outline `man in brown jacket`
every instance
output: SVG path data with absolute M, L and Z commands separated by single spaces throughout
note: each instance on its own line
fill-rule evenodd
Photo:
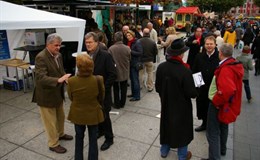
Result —
M 32 102 L 38 103 L 36 104 L 40 106 L 40 112 L 43 123 L 45 127 L 45 130 L 48 136 L 48 145 L 50 150 L 59 153 L 65 153 L 67 150 L 59 144 L 59 140 L 72 140 L 73 137 L 64 133 L 64 124 L 65 116 L 63 108 L 64 92 L 64 84 L 68 78 L 72 74 L 66 74 L 64 70 L 63 65 L 61 54 L 59 52 L 61 45 L 62 39 L 58 34 L 54 33 L 55 34 L 51 34 L 47 37 L 46 44 L 46 48 L 37 55 L 35 61 L 35 77 L 36 85 L 34 91 Z

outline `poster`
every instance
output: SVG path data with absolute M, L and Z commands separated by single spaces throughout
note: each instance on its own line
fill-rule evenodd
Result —
M 0 30 L 0 60 L 7 59 L 11 58 L 10 57 L 10 53 L 9 48 L 7 35 L 6 30 Z

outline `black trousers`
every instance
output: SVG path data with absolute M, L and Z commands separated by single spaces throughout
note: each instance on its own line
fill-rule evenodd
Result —
M 114 105 L 119 108 L 125 107 L 124 106 L 126 102 L 127 88 L 127 80 L 124 81 L 116 82 L 115 81 L 113 85 L 114 101 Z
M 98 126 L 98 130 L 99 134 L 100 134 L 104 133 L 105 137 L 105 142 L 113 142 L 113 137 L 114 137 L 113 133 L 111 120 L 110 118 L 109 111 L 105 110 L 103 111 L 104 113 L 104 118 L 105 116 L 104 122 L 100 123 Z

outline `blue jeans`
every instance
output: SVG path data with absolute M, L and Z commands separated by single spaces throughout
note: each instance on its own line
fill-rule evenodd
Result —
M 186 160 L 187 156 L 188 148 L 188 146 L 183 146 L 185 147 L 181 147 L 177 149 L 178 159 L 179 160 Z M 161 155 L 165 155 L 167 156 L 170 150 L 170 146 L 167 144 L 162 144 L 160 149 L 161 153 Z
M 228 125 L 220 122 L 218 119 L 218 109 L 210 102 L 208 110 L 208 114 L 207 127 L 206 134 L 209 145 L 209 159 L 212 160 L 220 160 L 221 158 L 221 152 L 226 153 L 226 146 L 228 135 Z
M 98 160 L 98 153 L 97 136 L 98 126 L 96 125 L 88 125 L 88 126 L 89 144 L 88 160 Z M 75 124 L 74 126 L 76 134 L 75 147 L 75 160 L 83 160 L 83 156 L 84 140 L 84 134 L 86 129 L 86 125 L 79 125 Z
M 246 96 L 249 101 L 252 97 L 251 98 L 251 93 L 249 84 L 249 80 L 243 80 L 245 92 L 246 92 Z
M 135 69 L 137 68 L 132 66 L 130 68 L 130 72 L 131 88 L 133 98 L 138 99 L 140 99 L 140 90 L 139 75 L 139 70 Z

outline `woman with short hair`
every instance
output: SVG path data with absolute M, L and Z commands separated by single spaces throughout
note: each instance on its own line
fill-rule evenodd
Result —
M 98 124 L 104 121 L 104 118 L 101 106 L 102 102 L 104 98 L 104 85 L 102 76 L 94 76 L 93 73 L 94 63 L 90 56 L 86 54 L 79 54 L 76 59 L 76 65 L 78 69 L 77 75 L 69 78 L 68 83 L 67 90 L 69 98 L 71 101 L 70 109 L 69 113 L 68 118 L 74 125 L 76 134 L 75 139 L 75 160 L 83 160 L 84 136 L 85 131 L 88 126 L 89 144 L 88 160 L 98 160 L 98 149 L 97 140 Z

